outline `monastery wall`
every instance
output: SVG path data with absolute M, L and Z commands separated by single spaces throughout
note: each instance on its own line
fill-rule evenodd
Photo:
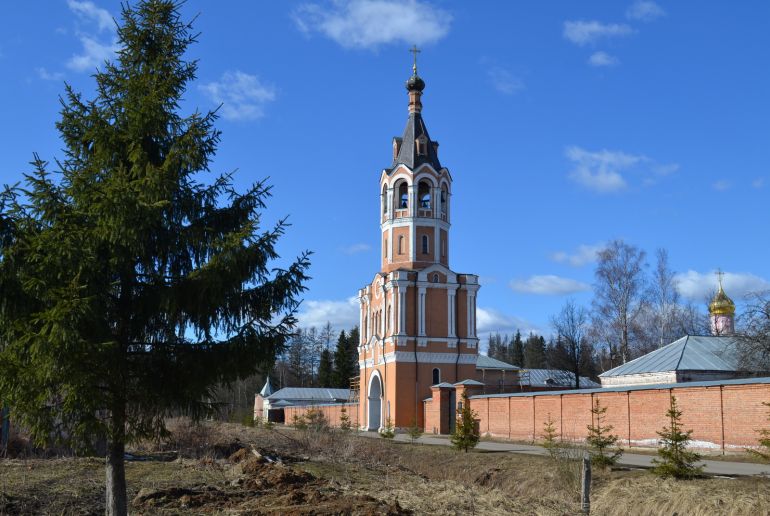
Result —
M 601 406 L 607 408 L 604 424 L 614 426 L 612 432 L 620 437 L 622 447 L 657 447 L 657 432 L 670 423 L 665 413 L 669 409 L 670 397 L 674 395 L 681 411 L 684 430 L 693 430 L 692 438 L 696 447 L 706 449 L 738 450 L 758 444 L 758 429 L 769 428 L 768 409 L 762 402 L 770 402 L 770 378 L 661 386 L 588 390 L 584 393 L 557 391 L 494 395 L 470 396 L 471 409 L 476 412 L 479 431 L 483 435 L 519 441 L 541 441 L 545 423 L 550 418 L 558 435 L 564 440 L 583 441 L 587 435 L 587 427 L 592 421 L 591 407 L 598 399 Z M 450 422 L 454 416 L 450 400 L 461 400 L 463 386 L 457 386 L 456 392 L 446 387 L 432 389 L 433 398 L 422 401 L 425 433 L 449 434 Z M 360 427 L 357 403 L 286 407 L 285 423 L 291 425 L 295 415 L 300 417 L 312 408 L 323 412 L 331 426 L 339 426 L 342 406 L 346 408 L 352 427 Z
M 358 418 L 358 403 L 343 403 L 339 404 L 325 404 L 284 407 L 285 424 L 292 425 L 295 418 L 305 416 L 309 410 L 317 410 L 324 414 L 330 426 L 337 427 L 341 426 L 342 409 L 345 408 L 348 417 L 352 428 L 354 429 L 359 427 Z
M 592 389 L 584 393 L 566 392 L 545 392 L 499 395 L 475 396 L 470 398 L 471 407 L 477 414 L 481 434 L 506 439 L 528 441 L 541 439 L 545 423 L 550 417 L 557 432 L 563 439 L 579 441 L 585 439 L 592 417 L 591 408 L 597 399 L 601 406 L 607 408 L 605 423 L 614 426 L 612 433 L 619 436 L 623 447 L 641 446 L 656 447 L 658 437 L 657 432 L 669 423 L 666 413 L 670 405 L 670 396 L 675 396 L 681 412 L 684 430 L 693 430 L 692 438 L 697 447 L 712 449 L 740 449 L 758 444 L 757 429 L 770 428 L 768 409 L 762 402 L 770 402 L 770 378 L 673 385 L 669 386 L 616 388 L 611 390 Z

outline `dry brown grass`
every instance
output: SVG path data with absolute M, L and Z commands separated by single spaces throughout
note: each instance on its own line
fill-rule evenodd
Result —
M 249 428 L 236 424 L 207 424 L 192 427 L 184 420 L 173 422 L 173 437 L 156 448 L 147 444 L 135 451 L 151 452 L 153 460 L 127 463 L 130 497 L 143 488 L 153 489 L 186 488 L 205 485 L 232 490 L 225 454 L 237 447 L 255 448 L 280 455 L 294 467 L 303 469 L 351 499 L 368 495 L 389 503 L 395 500 L 404 508 L 419 514 L 524 514 L 547 515 L 577 514 L 577 490 L 568 483 L 549 457 L 476 451 L 465 454 L 449 448 L 366 438 L 331 431 L 299 432 L 282 428 L 271 430 Z M 708 479 L 682 482 L 658 480 L 645 471 L 614 471 L 595 474 L 592 495 L 592 515 L 652 515 L 677 513 L 681 515 L 770 515 L 770 480 L 762 478 Z M 99 514 L 103 506 L 103 461 L 95 459 L 59 459 L 27 461 L 0 461 L 0 514 Z M 167 462 L 172 450 L 182 458 Z
M 649 515 L 674 514 L 693 516 L 734 515 L 770 515 L 770 484 L 767 479 L 752 478 L 734 479 L 723 479 L 717 478 L 686 481 L 662 480 L 646 474 L 633 476 L 623 479 L 611 479 L 602 483 L 596 488 L 592 497 L 592 512 L 596 514 L 625 516 L 631 514 L 643 516 Z

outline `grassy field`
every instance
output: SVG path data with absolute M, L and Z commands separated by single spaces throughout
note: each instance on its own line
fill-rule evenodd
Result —
M 176 420 L 171 439 L 163 443 L 139 445 L 132 452 L 137 457 L 126 465 L 133 514 L 531 514 L 554 515 L 578 513 L 577 466 L 568 462 L 557 463 L 546 457 L 484 452 L 459 453 L 445 447 L 406 444 L 328 432 L 253 429 L 233 424 L 207 424 L 196 428 Z M 592 495 L 592 514 L 621 515 L 659 515 L 770 514 L 770 479 L 757 478 L 720 479 L 710 478 L 684 482 L 657 479 L 645 471 L 595 472 Z M 103 513 L 103 460 L 88 458 L 0 460 L 0 514 L 99 514 Z

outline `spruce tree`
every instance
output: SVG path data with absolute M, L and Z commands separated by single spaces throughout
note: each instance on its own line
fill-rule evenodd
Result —
M 86 447 L 103 438 L 108 444 L 106 467 L 106 514 L 118 515 L 127 513 L 124 455 L 126 443 L 166 435 L 165 418 L 182 412 L 196 418 L 210 413 L 212 388 L 269 368 L 290 332 L 309 261 L 306 253 L 282 270 L 271 265 L 278 256 L 274 246 L 287 227 L 283 221 L 271 228 L 260 228 L 260 215 L 271 189 L 262 181 L 241 192 L 235 191 L 230 174 L 202 183 L 220 139 L 215 112 L 178 114 L 183 95 L 196 73 L 197 63 L 184 57 L 197 36 L 180 17 L 179 5 L 171 0 L 141 0 L 134 5 L 124 4 L 118 35 L 120 49 L 115 60 L 95 73 L 95 97 L 89 101 L 67 84 L 58 124 L 65 155 L 54 174 L 37 155 L 22 187 L 7 187 L 0 197 L 0 391 L 19 422 L 41 442 L 52 435 L 65 436 L 71 444 Z
M 319 362 L 318 377 L 318 385 L 321 387 L 334 387 L 334 373 L 332 359 L 332 355 L 330 351 L 324 348 L 321 353 Z
M 588 434 L 586 441 L 590 448 L 591 462 L 595 465 L 604 468 L 606 468 L 614 465 L 623 452 L 617 444 L 619 440 L 618 436 L 610 433 L 615 428 L 611 425 L 603 425 L 606 418 L 607 407 L 602 407 L 597 398 L 594 405 L 591 410 L 592 416 L 592 424 L 587 426 Z
M 467 453 L 470 448 L 474 448 L 478 444 L 480 437 L 476 427 L 476 422 L 477 414 L 471 409 L 467 393 L 463 392 L 462 399 L 462 407 L 455 424 L 455 429 L 451 437 L 452 446 L 461 451 L 462 450 Z
M 761 459 L 766 461 L 770 461 L 770 429 L 760 429 L 756 431 L 760 434 L 758 441 L 761 448 L 759 449 L 748 448 L 747 451 Z M 763 405 L 770 408 L 770 403 L 763 401 Z M 768 419 L 770 422 L 770 411 L 768 414 Z
M 512 346 L 511 359 L 511 364 L 519 367 L 523 367 L 524 361 L 524 348 L 521 336 L 520 331 L 517 330 L 511 346 Z
M 351 378 L 357 375 L 358 371 L 358 357 L 357 353 L 358 335 L 358 331 L 354 328 L 348 337 L 344 330 L 340 332 L 334 354 L 334 386 L 340 388 L 349 388 Z
M 538 369 L 543 368 L 547 365 L 545 363 L 546 349 L 545 340 L 542 336 L 538 336 L 533 333 L 532 332 L 525 343 L 524 354 L 524 368 L 529 369 Z
M 561 455 L 560 451 L 561 447 L 561 443 L 559 441 L 559 435 L 555 427 L 555 423 L 549 411 L 546 420 L 543 425 L 543 432 L 541 435 L 543 442 L 542 446 L 546 449 L 552 458 L 557 458 Z
M 653 459 L 654 466 L 651 472 L 663 478 L 672 477 L 678 479 L 690 479 L 702 475 L 702 466 L 694 466 L 702 458 L 699 454 L 687 450 L 687 446 L 691 439 L 692 430 L 683 431 L 681 421 L 682 411 L 678 409 L 675 396 L 671 396 L 670 405 L 667 415 L 670 421 L 669 426 L 656 433 L 660 436 L 658 452 L 659 459 Z

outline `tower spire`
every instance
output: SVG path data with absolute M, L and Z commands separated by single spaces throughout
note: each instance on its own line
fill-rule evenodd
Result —
M 413 73 L 406 83 L 406 89 L 408 90 L 409 100 L 409 114 L 420 113 L 422 108 L 421 99 L 422 92 L 425 87 L 425 82 L 417 74 L 417 54 L 421 52 L 414 44 L 413 47 L 409 50 L 413 55 Z
M 413 74 L 417 76 L 417 54 L 421 52 L 421 51 L 416 45 L 412 45 L 414 46 L 409 50 L 413 55 Z

